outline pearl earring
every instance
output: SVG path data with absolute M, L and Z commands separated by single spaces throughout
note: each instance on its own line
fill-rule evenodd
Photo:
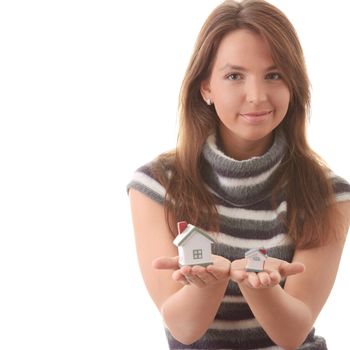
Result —
M 209 107 L 212 103 L 210 98 L 209 97 L 206 101 L 207 105 L 209 105 Z

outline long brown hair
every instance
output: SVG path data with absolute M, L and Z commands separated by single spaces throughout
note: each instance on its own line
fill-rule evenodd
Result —
M 161 155 L 159 164 L 169 163 L 172 159 L 173 176 L 169 179 L 159 167 L 156 171 L 166 188 L 165 212 L 170 229 L 174 227 L 174 221 L 185 220 L 212 231 L 218 230 L 218 215 L 212 196 L 207 189 L 201 175 L 202 163 L 201 152 L 208 135 L 216 130 L 218 123 L 218 117 L 214 108 L 205 103 L 200 92 L 200 83 L 210 76 L 216 53 L 223 37 L 230 32 L 239 29 L 247 29 L 257 33 L 268 41 L 274 63 L 281 70 L 290 92 L 290 102 L 287 114 L 279 127 L 283 129 L 288 143 L 288 150 L 280 169 L 280 181 L 276 184 L 274 192 L 278 192 L 286 182 L 287 204 L 288 208 L 286 222 L 289 233 L 298 248 L 307 248 L 321 245 L 327 242 L 332 233 L 332 224 L 337 213 L 334 204 L 335 198 L 327 166 L 309 146 L 306 137 L 306 132 L 310 103 L 310 85 L 307 74 L 302 49 L 295 30 L 291 23 L 280 10 L 263 0 L 245 0 L 241 2 L 229 0 L 216 7 L 204 24 L 200 32 L 181 87 L 179 103 L 179 131 L 176 151 Z

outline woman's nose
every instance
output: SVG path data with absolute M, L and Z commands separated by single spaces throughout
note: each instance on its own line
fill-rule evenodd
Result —
M 247 81 L 246 86 L 246 96 L 247 102 L 255 104 L 258 104 L 267 100 L 267 94 L 266 87 L 264 83 L 264 82 L 259 81 L 256 79 L 252 79 L 249 81 Z

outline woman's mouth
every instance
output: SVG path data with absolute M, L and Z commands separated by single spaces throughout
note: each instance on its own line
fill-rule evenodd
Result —
M 264 121 L 271 115 L 273 111 L 271 109 L 270 111 L 266 111 L 254 112 L 244 113 L 240 114 L 243 118 L 249 122 L 254 124 L 259 123 Z

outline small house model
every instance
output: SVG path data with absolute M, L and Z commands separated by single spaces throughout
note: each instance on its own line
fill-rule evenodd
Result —
M 206 266 L 212 264 L 211 246 L 214 242 L 213 238 L 209 236 L 209 234 L 195 226 L 188 224 L 184 221 L 177 223 L 178 235 L 173 242 L 178 248 L 179 258 L 179 265 L 182 266 L 188 265 L 190 266 L 197 265 Z
M 245 253 L 245 257 L 247 260 L 246 270 L 248 271 L 255 272 L 260 272 L 264 270 L 264 265 L 267 258 L 267 250 L 263 248 L 259 248 L 259 249 L 254 248 L 249 250 Z

